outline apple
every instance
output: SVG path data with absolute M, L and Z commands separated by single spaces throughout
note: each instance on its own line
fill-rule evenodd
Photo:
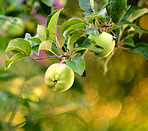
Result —
M 110 34 L 106 32 L 101 32 L 103 33 L 98 34 L 96 37 L 92 36 L 89 38 L 96 43 L 96 45 L 103 47 L 103 51 L 98 52 L 97 55 L 101 57 L 108 57 L 106 56 L 110 55 L 110 53 L 114 50 L 115 44 L 115 40 L 113 40 L 113 36 Z
M 6 35 L 10 36 L 11 37 L 16 37 L 22 35 L 24 32 L 24 23 L 22 19 L 16 17 L 12 19 L 10 20 L 12 21 L 5 21 L 2 26 L 2 31 L 6 33 Z
M 65 64 L 59 63 L 54 63 L 56 64 L 51 64 L 53 65 L 49 66 L 45 74 L 45 82 L 48 87 L 52 90 L 62 92 L 67 90 L 73 85 L 74 79 L 74 73 L 72 69 L 70 68 Z

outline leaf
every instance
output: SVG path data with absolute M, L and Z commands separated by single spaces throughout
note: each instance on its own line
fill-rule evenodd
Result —
M 50 7 L 54 5 L 53 4 L 54 0 L 41 0 L 41 2 L 42 2 L 46 5 Z
M 5 60 L 5 69 L 6 69 L 10 68 L 11 64 L 15 61 L 25 57 L 28 57 L 28 55 L 25 55 L 21 53 L 18 53 L 14 55 L 8 60 Z
M 73 49 L 76 51 L 79 51 L 88 49 L 89 51 L 94 53 L 97 54 L 103 51 L 103 48 L 102 47 L 98 47 L 92 44 L 88 45 L 87 45 Z
M 88 30 L 87 28 L 86 34 L 89 34 L 87 35 L 94 34 L 92 35 L 96 36 L 98 35 L 98 31 L 97 28 L 89 28 Z
M 10 21 L 10 17 L 4 16 L 6 15 L 0 15 L 0 20 L 6 20 Z
M 111 17 L 113 22 L 117 24 L 117 23 L 121 21 L 123 17 L 127 10 L 127 0 L 108 0 L 108 3 L 106 7 L 108 15 Z
M 47 30 L 44 26 L 40 25 L 38 25 L 37 28 L 37 34 L 39 34 L 39 37 L 41 41 L 45 41 L 47 38 Z
M 148 9 L 146 8 L 139 7 L 135 6 L 137 7 L 131 7 L 126 13 L 124 17 L 124 19 L 129 21 L 132 22 L 136 19 L 145 14 L 148 13 Z
M 126 38 L 123 40 L 123 44 L 133 47 L 135 47 L 134 42 L 131 38 Z
M 8 43 L 8 46 L 5 51 L 6 53 L 10 51 L 15 50 L 20 52 L 24 54 L 25 55 L 30 55 L 31 51 L 31 46 L 29 42 L 21 38 L 17 38 L 12 40 Z
M 142 28 L 141 29 L 144 33 L 148 33 L 148 29 Z
M 23 39 L 28 40 L 28 38 L 31 38 L 31 35 L 28 33 L 26 33 L 25 36 L 25 38 Z
M 31 37 L 31 36 L 28 32 L 27 34 L 26 32 L 25 37 L 24 39 L 28 41 L 30 41 L 28 42 L 32 45 L 30 46 L 35 46 L 41 43 L 41 41 L 39 37 L 39 34 L 35 35 L 37 36 Z
M 68 60 L 67 59 L 66 63 L 72 70 L 76 72 L 80 75 L 82 75 L 85 69 L 85 63 L 82 57 L 78 55 L 76 55 L 73 59 L 72 61 Z
M 88 15 L 84 18 L 90 23 L 92 23 L 95 18 L 103 20 L 106 20 L 106 13 L 107 13 L 105 8 L 98 13 Z
M 48 27 L 47 27 L 49 31 L 49 40 L 54 41 L 52 42 L 56 42 L 56 33 L 58 18 L 60 13 L 63 9 L 63 8 L 59 10 L 51 17 L 51 18 L 49 22 Z
M 32 51 L 36 53 L 37 54 L 39 54 L 39 45 L 35 45 L 37 46 L 33 46 L 31 50 Z
M 148 58 L 148 44 L 144 43 L 139 43 L 135 44 L 135 47 L 130 49 L 128 50 L 132 52 L 137 52 L 143 55 L 143 57 L 144 55 L 147 60 Z
M 93 11 L 94 11 L 94 0 L 90 0 L 90 4 Z
M 32 37 L 27 39 L 31 41 L 31 45 L 33 46 L 37 45 L 41 43 L 41 41 L 39 37 Z
M 77 29 L 84 29 L 85 31 L 86 27 L 84 23 L 77 23 L 79 24 L 75 24 L 71 26 L 64 32 L 64 36 L 65 38 L 72 33 Z
M 53 10 L 55 11 L 52 11 L 50 15 L 47 16 L 46 27 L 48 27 L 49 22 L 51 18 L 58 10 Z
M 142 35 L 142 31 L 140 27 L 126 20 L 122 20 L 124 21 L 121 21 L 121 23 L 126 24 L 134 28 L 139 34 L 139 39 Z
M 67 21 L 68 22 L 62 23 L 64 24 L 58 27 L 58 32 L 62 32 L 62 35 L 64 31 L 71 26 L 75 24 L 82 23 L 82 20 L 79 18 L 72 18 Z
M 93 12 L 91 5 L 90 0 L 79 0 L 79 6 L 86 12 Z
M 0 47 L 0 53 L 1 51 L 4 52 L 7 46 L 8 42 L 8 38 L 1 35 L 0 36 L 0 44 L 1 42 Z
M 43 50 L 50 51 L 52 46 L 52 41 L 43 41 L 39 46 L 39 50 Z
M 79 23 L 82 23 L 82 20 L 79 18 L 72 18 L 70 19 L 66 22 L 59 26 L 58 27 L 58 40 L 60 44 L 61 48 L 63 46 L 65 39 L 63 36 L 64 31 L 72 25 Z
M 13 78 L 17 77 L 18 75 L 14 73 L 7 70 L 7 71 L 3 69 L 0 69 L 0 81 L 2 81 L 6 80 L 6 81 Z
M 74 47 L 74 51 L 80 51 L 88 49 L 89 51 L 95 53 L 96 54 L 101 52 L 105 49 L 104 48 L 96 46 L 93 44 L 92 43 L 88 38 L 84 40 L 83 44 L 79 45 L 79 47 L 75 48 Z
M 74 31 L 70 38 L 69 46 L 72 46 L 82 35 L 86 32 L 83 30 L 78 30 Z

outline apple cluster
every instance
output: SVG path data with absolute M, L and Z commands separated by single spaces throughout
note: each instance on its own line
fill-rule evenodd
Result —
M 74 79 L 74 73 L 72 69 L 65 64 L 61 63 L 55 63 L 48 67 L 48 68 L 45 74 L 45 82 L 48 87 L 52 90 L 62 92 L 67 90 L 73 85 Z M 101 46 L 103 49 L 104 50 L 96 54 L 101 57 L 106 57 L 110 55 L 113 50 L 115 46 L 115 40 L 113 40 L 113 36 L 111 34 L 104 32 L 101 33 L 96 36 L 93 36 L 92 33 L 89 37 L 89 39 L 98 46 Z

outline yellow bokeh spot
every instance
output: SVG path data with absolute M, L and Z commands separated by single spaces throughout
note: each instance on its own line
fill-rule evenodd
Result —
M 17 112 L 14 114 L 14 118 L 12 119 L 11 126 L 15 126 L 23 122 L 25 122 L 25 120 L 24 116 L 21 112 Z M 12 117 L 12 112 L 8 113 L 4 121 L 5 122 L 9 122 L 11 115 Z M 23 124 L 21 124 L 18 128 L 22 127 L 25 123 Z
M 40 88 L 36 88 L 32 90 L 34 91 L 33 92 L 36 96 L 41 97 L 41 96 L 43 93 L 43 92 Z
M 122 105 L 120 101 L 116 100 L 117 101 L 113 101 L 107 104 L 106 109 L 105 107 L 106 114 L 110 120 L 111 119 L 112 119 L 116 117 L 120 114 L 122 107 Z
M 147 14 L 143 16 L 139 19 L 139 24 L 141 28 L 143 28 L 148 29 L 148 14 Z

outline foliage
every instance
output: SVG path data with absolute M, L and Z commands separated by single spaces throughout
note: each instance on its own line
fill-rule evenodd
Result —
M 107 6 L 106 5 L 107 13 L 106 15 L 102 15 L 101 10 L 98 14 L 93 11 L 92 6 L 93 8 L 92 2 L 88 1 L 79 0 L 80 7 L 84 10 L 85 18 L 85 23 L 81 20 L 77 19 L 73 19 L 69 20 L 58 28 L 57 24 L 60 13 L 63 9 L 61 9 L 58 11 L 54 11 L 50 17 L 48 15 L 47 24 L 47 28 L 41 25 L 38 25 L 37 30 L 38 37 L 34 37 L 37 39 L 39 39 L 43 42 L 38 42 L 31 37 L 30 37 L 22 42 L 23 40 L 17 38 L 9 42 L 6 52 L 13 50 L 17 50 L 19 53 L 14 57 L 9 60 L 9 64 L 7 59 L 5 63 L 6 68 L 8 68 L 11 63 L 18 59 L 23 58 L 22 54 L 26 56 L 30 56 L 31 58 L 35 60 L 34 56 L 30 55 L 31 49 L 31 42 L 29 48 L 26 46 L 29 46 L 29 40 L 36 43 L 36 45 L 40 45 L 39 46 L 38 50 L 45 50 L 51 52 L 61 59 L 62 58 L 67 64 L 69 66 L 76 72 L 80 75 L 84 72 L 85 68 L 84 62 L 78 61 L 74 59 L 76 59 L 75 55 L 77 54 L 81 55 L 78 57 L 80 57 L 85 53 L 81 53 L 81 51 L 85 52 L 85 50 L 89 50 L 94 53 L 97 54 L 96 50 L 101 47 L 96 47 L 91 43 L 88 44 L 86 49 L 86 45 L 82 43 L 79 43 L 78 47 L 76 47 L 77 43 L 77 40 L 83 38 L 83 37 L 88 38 L 92 40 L 91 36 L 92 37 L 96 37 L 96 35 L 100 33 L 96 30 L 105 31 L 113 34 L 114 38 L 117 36 L 113 31 L 117 29 L 119 29 L 121 33 L 120 34 L 116 42 L 118 46 L 123 45 L 127 45 L 132 47 L 131 51 L 137 51 L 132 40 L 128 35 L 123 38 L 121 37 L 124 32 L 125 28 L 128 26 L 133 27 L 135 32 L 138 32 L 140 38 L 142 35 L 142 29 L 131 22 L 142 15 L 148 12 L 148 11 L 145 7 L 145 9 L 141 8 L 134 9 L 138 15 L 135 15 L 135 11 L 131 14 L 127 10 L 133 10 L 132 8 L 128 7 L 127 6 L 127 1 L 125 0 L 119 1 L 109 0 Z M 58 56 L 60 54 L 57 54 L 52 50 L 52 44 L 54 44 L 58 49 L 61 56 Z M 61 44 L 62 42 L 58 40 L 57 35 L 63 35 L 60 37 L 64 36 L 65 44 Z M 143 43 L 141 52 L 139 47 L 138 52 L 142 53 L 144 47 L 144 50 L 148 50 L 146 45 L 145 47 Z M 61 47 L 67 48 L 67 51 L 64 53 Z M 89 34 L 89 38 L 87 35 L 88 30 L 92 30 L 91 34 L 90 32 Z M 60 34 L 57 34 L 57 29 L 60 30 Z M 29 53 L 24 53 L 26 49 Z M 93 48 L 90 49 L 90 46 L 94 46 Z M 19 54 L 21 55 L 19 56 L 21 57 L 17 57 Z M 145 53 L 146 58 L 148 57 Z M 106 11 L 106 10 L 103 9 L 103 11 Z M 77 52 L 78 50 L 79 48 L 79 52 Z M 100 53 L 102 52 L 104 51 L 100 51 Z M 121 43 L 123 42 L 124 44 Z M 13 48 L 12 46 L 13 43 Z
M 133 84 L 134 78 L 142 79 L 142 76 L 136 77 L 136 73 L 132 73 L 137 69 L 141 69 L 142 61 L 138 66 L 134 67 L 134 60 L 139 58 L 138 53 L 143 55 L 142 60 L 148 59 L 148 46 L 146 42 L 137 42 L 133 39 L 138 35 L 138 39 L 142 38 L 144 33 L 148 34 L 148 30 L 140 27 L 135 21 L 148 13 L 148 9 L 146 8 L 136 6 L 128 5 L 127 0 L 112 0 L 104 1 L 104 7 L 98 11 L 95 6 L 100 4 L 99 2 L 92 0 L 79 0 L 79 10 L 83 17 L 75 18 L 77 17 L 70 18 L 66 13 L 66 7 L 55 10 L 55 1 L 46 0 L 34 1 L 31 0 L 19 2 L 9 0 L 2 3 L 8 8 L 0 8 L 0 29 L 1 27 L 0 34 L 1 34 L 0 39 L 6 45 L 0 44 L 0 50 L 2 53 L 5 49 L 5 54 L 9 58 L 5 59 L 4 66 L 7 71 L 1 70 L 0 80 L 3 81 L 19 79 L 20 83 L 18 92 L 12 88 L 13 92 L 5 91 L 5 84 L 0 93 L 0 103 L 2 115 L 0 115 L 0 119 L 6 115 L 7 117 L 4 121 L 0 122 L 0 130 L 3 129 L 11 130 L 20 127 L 25 130 L 44 130 L 46 124 L 46 130 L 50 130 L 51 127 L 54 130 L 68 130 L 70 125 L 70 121 L 74 122 L 72 130 L 100 130 L 118 130 L 122 129 L 120 125 L 125 124 L 127 131 L 131 129 L 136 130 L 133 119 L 131 116 L 132 125 L 126 125 L 125 118 L 122 116 L 124 112 L 120 116 L 122 120 L 114 122 L 111 120 L 117 117 L 121 111 L 122 106 L 125 106 L 128 100 L 132 103 L 131 107 L 131 112 L 144 97 L 140 94 L 140 97 L 135 104 L 133 98 L 124 99 L 125 103 L 121 103 L 123 97 L 126 97 L 126 92 L 130 93 L 127 88 L 129 84 Z M 41 88 L 44 83 L 44 75 L 48 64 L 57 63 L 63 63 L 70 67 L 75 73 L 75 80 L 72 88 L 62 94 L 50 91 L 45 88 Z M 100 40 L 101 44 L 98 44 L 97 37 L 102 34 L 102 31 L 112 35 L 112 42 L 116 44 L 109 48 L 103 45 L 104 40 Z M 127 60 L 121 55 L 118 56 L 115 52 L 122 52 L 131 55 L 131 59 L 134 58 L 132 65 L 127 65 L 122 63 L 122 59 Z M 98 119 L 93 120 L 95 116 L 89 115 L 97 109 L 98 109 L 97 105 L 98 99 L 107 104 L 106 106 L 100 105 L 102 109 L 99 110 L 97 114 Z M 37 22 L 38 15 L 36 11 L 40 6 L 42 10 L 38 10 L 40 14 L 40 19 L 42 15 L 45 22 Z M 101 89 L 97 89 L 96 85 L 91 85 L 91 80 L 95 80 L 101 83 L 98 84 Z M 122 67 L 117 63 L 113 63 L 110 59 L 117 59 L 121 59 Z M 97 71 L 93 71 L 94 76 L 89 74 L 89 70 L 93 70 L 90 65 L 97 67 Z M 111 114 L 106 112 L 106 117 L 100 114 L 104 109 L 111 111 Z M 14 123 L 13 119 L 18 115 L 20 117 L 19 122 Z M 147 123 L 143 127 L 139 127 L 140 131 L 147 129 Z M 81 86 L 80 82 L 89 84 L 85 88 Z M 110 70 L 109 62 L 114 66 L 114 70 Z M 9 16 L 9 12 L 13 12 L 17 13 L 13 16 Z M 80 77 L 85 77 L 86 81 L 79 81 Z M 102 72 L 107 76 L 100 75 L 98 79 L 98 73 Z M 29 67 L 29 71 L 24 70 L 25 65 Z M 110 85 L 112 79 L 117 85 Z M 106 49 L 112 48 L 111 52 L 106 52 Z M 120 69 L 120 74 L 116 73 L 116 69 Z M 33 20 L 33 26 L 27 27 L 28 22 L 30 26 Z M 26 89 L 30 86 L 34 86 L 36 88 Z M 106 75 L 113 74 L 111 79 Z M 23 117 L 22 115 L 24 111 L 28 112 Z M 132 116 L 136 118 L 136 110 Z M 23 13 L 22 8 L 26 14 L 21 17 Z M 88 94 L 90 95 L 85 97 L 84 93 Z M 109 125 L 110 121 L 112 121 L 113 125 Z M 58 124 L 60 125 L 56 127 L 52 125 Z M 95 125 L 101 122 L 101 126 Z M 21 108 L 24 110 L 19 114 Z M 66 128 L 65 126 L 68 120 L 68 125 Z M 104 90 L 102 85 L 106 85 Z M 68 103 L 72 103 L 67 108 Z M 19 65 L 22 61 L 23 66 Z M 143 103 L 142 107 L 147 106 Z M 18 65 L 17 69 L 13 67 Z M 113 102 L 108 101 L 111 98 Z M 100 55 L 104 53 L 108 55 Z M 13 62 L 15 66 L 11 66 Z M 88 108 L 92 108 L 92 112 Z M 49 10 L 47 15 L 46 10 Z M 38 63 L 41 67 L 35 64 Z M 33 76 L 36 76 L 35 81 Z M 108 93 L 108 90 L 113 91 Z M 103 94 L 98 94 L 99 91 Z M 17 34 L 13 32 L 18 31 Z M 22 22 L 27 21 L 25 24 Z M 30 32 L 25 34 L 24 32 Z M 138 111 L 141 109 L 135 109 Z M 133 95 L 137 94 L 131 93 Z M 128 112 L 126 114 L 128 117 Z M 65 116 L 67 120 L 64 119 Z

